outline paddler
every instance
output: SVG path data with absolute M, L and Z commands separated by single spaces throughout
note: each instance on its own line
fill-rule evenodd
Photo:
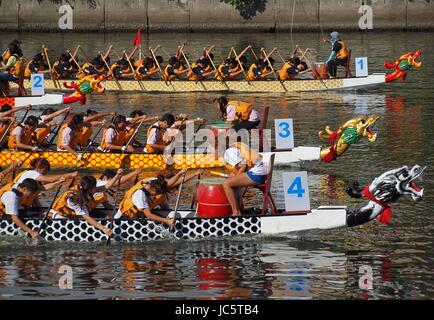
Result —
M 17 123 L 12 126 L 10 135 L 8 139 L 8 148 L 15 150 L 30 150 L 34 152 L 38 150 L 38 146 L 36 144 L 36 129 L 40 127 L 38 117 L 32 115 L 27 117 L 23 124 Z
M 104 192 L 114 187 L 118 183 L 123 171 L 119 169 L 115 177 L 108 182 L 107 182 L 105 186 L 99 187 L 96 186 L 97 180 L 92 176 L 85 176 L 81 178 L 79 184 L 73 187 L 67 191 L 53 204 L 53 208 L 50 212 L 49 217 L 53 219 L 69 219 L 78 217 L 82 217 L 86 222 L 103 232 L 108 236 L 112 236 L 113 232 L 109 228 L 102 225 L 90 216 L 90 212 L 95 208 L 95 200 L 93 196 L 95 193 Z
M 81 135 L 84 125 L 84 119 L 83 115 L 79 114 L 70 114 L 61 127 L 59 131 L 57 142 L 57 151 L 65 151 L 74 154 L 78 159 L 79 156 L 76 150 L 80 141 Z
M 143 152 L 152 153 L 157 153 L 161 154 L 168 150 L 171 143 L 178 130 L 181 126 L 190 124 L 191 123 L 199 122 L 204 123 L 206 119 L 198 118 L 191 120 L 176 120 L 172 113 L 166 113 L 153 125 L 148 129 L 147 136 L 147 142 Z
M 53 63 L 52 70 L 52 74 L 54 79 L 64 79 L 73 78 L 73 74 L 78 71 L 78 66 L 74 63 L 79 61 L 77 56 L 80 45 L 78 45 L 73 55 L 68 52 L 62 53 L 57 61 Z
M 110 66 L 112 73 L 116 79 L 121 79 L 130 78 L 134 76 L 135 72 L 131 68 L 127 59 L 123 58 Z
M 162 79 L 168 81 L 170 81 L 176 79 L 180 79 L 181 76 L 189 71 L 189 69 L 183 68 L 181 61 L 177 58 L 173 56 L 169 59 L 168 63 L 164 69 L 162 73 Z
M 242 193 L 240 192 L 240 188 L 258 185 L 264 183 L 268 174 L 268 171 L 265 166 L 260 155 L 245 144 L 238 142 L 225 151 L 224 156 L 224 160 L 227 167 L 233 170 L 230 177 L 223 182 L 224 191 L 231 206 L 233 216 L 239 216 L 241 212 L 240 207 L 240 203 L 242 206 Z
M 191 65 L 187 75 L 187 79 L 190 81 L 200 81 L 205 79 L 210 76 L 216 72 L 216 70 L 210 69 L 210 71 L 206 71 L 207 67 L 209 70 L 209 64 L 208 60 L 204 59 L 200 59 Z
M 127 132 L 126 139 L 128 140 L 132 137 L 136 130 L 136 129 L 141 122 L 147 122 L 157 120 L 159 119 L 159 116 L 150 117 L 145 113 L 139 110 L 133 110 L 135 111 L 131 112 L 130 117 L 126 118 L 127 122 L 127 126 L 126 128 Z M 144 146 L 141 142 L 136 139 L 138 138 L 134 138 L 131 145 Z
M 25 68 L 24 75 L 25 78 L 30 78 L 32 73 L 33 74 L 47 74 L 51 73 L 51 70 L 50 70 L 48 65 L 44 62 L 45 58 L 45 56 L 43 52 L 39 52 L 28 62 Z
M 80 136 L 78 143 L 78 146 L 82 149 L 87 147 L 91 141 L 91 137 L 93 133 L 93 127 L 99 126 L 103 126 L 106 122 L 106 120 L 102 118 L 109 116 L 113 116 L 112 117 L 116 116 L 116 112 L 98 112 L 89 108 L 83 115 L 83 127 L 81 131 Z
M 255 62 L 251 65 L 247 73 L 247 80 L 252 81 L 258 80 L 262 80 L 272 73 L 272 71 L 268 72 L 265 60 L 261 58 Z
M 39 117 L 39 126 L 44 125 L 44 127 L 38 128 L 36 130 L 36 145 L 48 145 L 47 138 L 51 131 L 52 126 L 60 124 L 56 122 L 52 122 L 52 120 L 61 115 L 71 111 L 71 107 L 67 107 L 56 111 L 55 109 L 48 107 L 43 111 Z
M 331 39 L 323 38 L 323 41 L 330 44 L 332 46 L 332 50 L 328 59 L 326 62 L 330 76 L 333 78 L 336 78 L 337 72 L 337 66 L 346 66 L 347 60 L 349 53 L 348 48 L 345 42 L 341 38 L 338 32 L 335 31 L 330 34 Z
M 229 101 L 224 95 L 220 97 L 213 100 L 218 104 L 222 119 L 228 123 L 233 125 L 233 129 L 236 131 L 243 129 L 249 130 L 257 127 L 260 123 L 260 115 L 258 111 L 254 109 L 253 104 L 246 102 L 233 100 Z
M 15 82 L 19 80 L 19 77 L 24 67 L 24 61 L 23 54 L 19 46 L 18 42 L 13 42 L 8 45 L 8 50 L 6 54 L 4 52 L 2 60 L 4 60 L 0 62 L 0 81 L 10 81 Z
M 128 133 L 126 128 L 127 126 L 127 121 L 125 116 L 121 115 L 116 115 L 113 120 L 109 127 L 105 128 L 103 133 L 102 140 L 100 145 L 99 150 L 105 152 L 115 151 L 130 152 L 134 152 L 135 150 L 131 143 L 127 146 L 128 141 L 127 136 Z
M 23 202 L 26 202 L 29 198 L 33 198 L 35 194 L 39 191 L 39 183 L 33 179 L 27 178 L 20 183 L 17 187 L 10 190 L 0 191 L 0 219 L 2 219 L 4 215 L 10 216 L 15 225 L 28 234 L 34 239 L 38 237 L 38 232 L 31 229 L 18 217 L 19 209 Z
M 86 63 L 82 66 L 81 71 L 77 73 L 77 78 L 82 78 L 89 75 L 97 75 L 99 76 L 107 74 L 108 70 L 106 65 L 105 63 L 106 61 L 109 66 L 110 64 L 110 59 L 109 55 L 112 48 L 111 44 L 108 50 L 105 55 L 101 54 L 92 59 L 90 63 Z
M 284 63 L 282 67 L 278 72 L 278 78 L 283 81 L 286 80 L 292 80 L 296 78 L 298 76 L 312 71 L 307 66 L 307 64 L 298 57 L 294 56 L 296 57 L 291 57 L 288 61 Z
M 33 159 L 30 163 L 30 170 L 25 170 L 19 173 L 15 178 L 12 183 L 12 188 L 17 188 L 19 184 L 28 178 L 34 179 L 41 184 L 40 191 L 45 191 L 50 190 L 57 186 L 60 183 L 65 181 L 65 179 L 74 178 L 78 176 L 78 171 L 71 173 L 62 174 L 54 175 L 47 175 L 50 171 L 51 167 L 48 161 L 45 158 L 41 157 Z M 33 197 L 22 203 L 23 207 L 30 207 L 33 205 L 41 207 L 38 199 L 39 191 Z
M 140 80 L 149 79 L 154 75 L 158 73 L 159 71 L 157 64 L 153 58 L 151 57 L 146 57 L 145 59 L 136 61 L 135 66 L 135 68 L 136 66 L 134 79 L 136 80 Z M 160 67 L 163 62 L 163 57 L 159 56 L 156 56 L 156 60 L 157 60 Z
M 166 201 L 167 183 L 164 177 L 160 176 L 156 178 L 146 179 L 141 180 L 126 192 L 123 199 L 120 203 L 119 208 L 114 218 L 117 219 L 124 217 L 131 219 L 142 218 L 165 223 L 171 226 L 174 222 L 174 218 L 170 218 L 162 217 L 152 212 L 153 209 Z
M 1 148 L 7 145 L 9 135 L 11 131 L 10 124 L 16 120 L 14 116 L 15 112 L 25 109 L 29 110 L 33 109 L 31 105 L 13 108 L 9 105 L 4 104 L 1 108 L 0 106 L 0 139 L 4 138 L 3 139 L 0 143 L 0 148 Z
M 102 205 L 106 209 L 113 209 L 113 205 L 110 202 L 110 200 L 113 196 L 114 190 L 110 189 L 103 192 L 98 192 L 93 195 L 95 200 L 95 207 Z M 116 171 L 111 169 L 105 169 L 101 175 L 97 180 L 96 187 L 103 187 L 112 179 L 116 176 Z M 139 168 L 127 174 L 122 176 L 120 180 L 120 184 L 121 186 L 133 178 L 139 175 L 141 171 Z

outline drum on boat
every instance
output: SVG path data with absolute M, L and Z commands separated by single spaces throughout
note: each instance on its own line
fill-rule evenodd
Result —
M 313 73 L 313 79 L 317 80 L 318 78 L 322 80 L 327 79 L 329 79 L 328 68 L 326 64 L 327 63 L 317 63 L 314 65 L 314 69 L 317 71 Z
M 232 210 L 223 188 L 223 178 L 211 178 L 207 179 L 201 180 L 196 190 L 195 201 L 197 208 L 197 213 L 199 217 L 214 217 L 231 216 Z

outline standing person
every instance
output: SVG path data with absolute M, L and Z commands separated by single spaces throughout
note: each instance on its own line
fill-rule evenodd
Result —
M 10 216 L 15 225 L 28 234 L 34 239 L 38 237 L 38 232 L 31 229 L 18 217 L 19 209 L 23 202 L 28 201 L 28 198 L 33 198 L 35 193 L 39 192 L 39 185 L 37 181 L 33 179 L 27 178 L 20 183 L 17 187 L 10 190 L 4 189 L 0 190 L 0 220 L 5 215 Z
M 345 66 L 349 54 L 346 43 L 342 40 L 338 32 L 335 31 L 330 34 L 331 38 L 330 40 L 326 38 L 322 39 L 325 43 L 329 43 L 332 47 L 332 50 L 328 59 L 326 62 L 330 76 L 336 79 L 337 71 L 337 66 Z
M 250 130 L 257 127 L 260 123 L 260 116 L 258 111 L 254 109 L 253 105 L 251 103 L 233 100 L 229 102 L 226 97 L 222 96 L 213 100 L 217 102 L 221 115 L 222 119 L 228 123 L 233 124 L 232 128 L 236 131 L 243 129 Z
M 224 191 L 231 206 L 233 216 L 239 216 L 241 212 L 242 198 L 242 193 L 239 189 L 243 187 L 253 186 L 265 183 L 268 172 L 262 160 L 262 157 L 248 146 L 242 143 L 238 142 L 224 152 L 224 160 L 227 166 L 233 170 L 233 172 L 230 177 L 225 180 L 223 184 Z

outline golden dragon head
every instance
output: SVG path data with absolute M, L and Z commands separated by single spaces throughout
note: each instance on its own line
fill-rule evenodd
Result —
M 357 134 L 360 138 L 365 137 L 371 142 L 375 142 L 377 137 L 377 133 L 373 129 L 374 125 L 379 118 L 379 116 L 374 114 L 369 116 L 362 115 L 352 119 L 346 122 L 341 128 L 342 130 L 349 129 L 356 129 Z
M 94 90 L 101 94 L 105 92 L 105 88 L 102 87 L 101 82 L 106 79 L 106 75 L 97 76 L 99 75 L 89 75 L 82 78 L 78 81 L 77 82 L 78 87 L 79 87 L 81 92 L 87 94 L 92 93 Z
M 399 61 L 406 60 L 407 60 L 408 64 L 416 68 L 420 68 L 422 64 L 422 62 L 418 61 L 416 61 L 422 54 L 420 50 L 417 50 L 413 52 L 409 52 L 403 55 L 399 58 Z

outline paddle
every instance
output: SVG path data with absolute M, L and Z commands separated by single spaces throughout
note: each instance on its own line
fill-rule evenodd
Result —
M 45 214 L 40 226 L 41 227 L 37 230 L 39 234 L 40 236 L 45 226 L 45 221 L 46 221 L 49 214 L 55 202 L 56 201 L 62 187 L 62 183 L 58 188 L 54 196 L 53 200 L 50 205 L 48 209 Z M 69 190 L 73 185 L 75 181 L 75 177 L 74 177 L 66 190 Z
M 182 176 L 182 178 L 178 191 L 177 199 L 176 201 L 174 215 L 174 221 L 170 229 L 172 231 L 174 230 L 176 223 L 176 215 L 178 211 L 178 209 L 181 193 L 183 185 L 185 178 L 185 172 Z
M 122 90 L 122 88 L 118 80 L 114 74 L 113 73 L 105 58 L 104 57 L 101 52 L 99 52 L 100 56 L 102 59 L 108 70 L 108 75 L 112 75 L 115 82 L 119 90 Z
M 163 79 L 161 66 L 160 66 L 159 62 L 158 62 L 154 52 L 150 46 L 149 49 L 149 50 L 152 56 L 152 57 L 158 68 L 160 76 L 165 82 L 166 85 L 168 85 L 167 82 L 167 80 Z
M 233 52 L 235 56 L 235 58 L 239 65 L 242 71 L 244 76 L 250 86 L 251 83 L 248 78 L 245 70 L 242 64 L 239 59 L 237 54 L 234 48 L 232 47 L 231 49 Z
M 222 173 L 214 171 L 210 171 L 211 174 L 222 177 L 227 178 L 230 176 L 227 174 Z
M 212 59 L 209 54 L 209 51 L 207 50 L 205 50 L 207 56 L 213 67 L 221 78 L 222 83 L 226 86 L 227 90 L 229 90 L 229 88 L 225 80 L 224 81 L 224 76 L 220 71 L 215 65 Z
M 47 49 L 44 44 L 42 47 L 42 48 L 46 59 L 50 70 L 50 76 L 56 89 L 59 88 L 59 84 L 58 83 L 53 77 L 52 69 L 50 61 L 48 55 Z
M 124 50 L 124 53 L 123 54 L 125 55 L 127 62 L 128 62 L 131 69 L 134 74 L 135 72 L 135 70 L 132 64 L 128 55 Z M 138 82 L 139 86 L 142 90 L 145 90 L 145 88 L 142 82 L 138 79 L 136 81 Z M 133 78 L 134 80 L 134 75 Z
M 287 92 L 287 90 L 284 85 L 282 80 L 279 79 L 276 74 L 275 70 L 272 65 L 270 61 L 269 60 L 268 56 L 264 49 L 265 48 L 261 48 L 261 53 L 263 54 L 266 61 L 271 69 L 272 72 L 276 80 L 280 82 L 281 85 L 285 92 Z
M 117 200 L 119 191 L 120 189 L 121 182 L 121 178 L 120 176 L 118 182 L 117 187 L 115 193 L 113 210 L 112 215 L 108 228 L 111 230 L 113 225 L 114 217 L 116 213 Z M 106 246 L 110 245 L 111 240 L 111 236 L 107 236 Z

